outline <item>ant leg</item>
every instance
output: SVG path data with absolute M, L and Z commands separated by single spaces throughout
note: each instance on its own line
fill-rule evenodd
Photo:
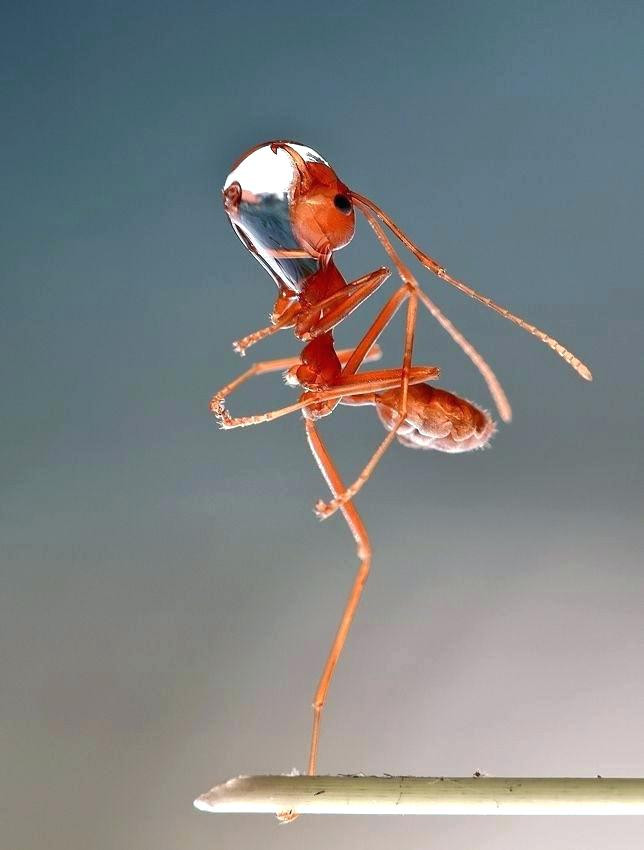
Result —
M 267 361 L 262 361 L 255 363 L 239 376 L 230 382 L 213 395 L 210 401 L 210 409 L 217 417 L 224 409 L 224 400 L 242 384 L 252 377 L 258 375 L 287 369 L 300 362 L 298 357 L 291 357 Z
M 363 361 L 365 363 L 377 361 L 382 358 L 382 350 L 379 345 L 373 344 L 369 350 Z M 340 349 L 336 354 L 341 364 L 345 364 L 354 353 L 355 349 Z
M 390 446 L 399 428 L 405 417 L 398 413 L 398 420 L 378 447 L 356 480 L 342 492 L 329 502 L 319 501 L 315 504 L 314 512 L 319 519 L 326 519 L 331 516 L 340 508 L 344 508 L 350 501 L 362 488 L 367 481 L 382 457 Z
M 274 323 L 233 342 L 233 348 L 240 356 L 244 356 L 247 348 L 285 328 L 296 325 L 296 335 L 301 339 L 307 341 L 331 329 L 341 322 L 384 283 L 391 273 L 386 267 L 382 267 L 348 284 L 346 288 L 335 293 L 306 309 L 298 302 L 288 307 Z M 321 318 L 320 313 L 324 309 L 329 311 Z
M 334 671 L 343 648 L 370 570 L 372 550 L 365 527 L 355 507 L 351 504 L 344 504 L 341 509 L 357 546 L 357 552 L 360 564 L 338 628 L 316 690 L 313 702 L 313 723 L 308 770 L 309 775 L 315 774 L 317 758 L 321 716 L 328 690 Z M 316 461 L 334 496 L 338 496 L 345 488 L 343 483 L 313 422 L 306 419 L 305 424 L 309 445 Z
M 292 357 L 258 362 L 254 364 L 241 375 L 225 386 L 212 397 L 210 405 L 213 410 L 222 402 L 245 381 L 254 376 L 279 371 L 283 371 L 301 363 L 300 357 Z M 382 349 L 377 345 L 373 345 L 364 358 L 364 362 L 373 362 L 382 358 Z M 336 352 L 337 356 L 341 363 L 346 363 L 354 353 L 355 349 L 343 349 Z
M 350 486 L 340 493 L 334 495 L 334 499 L 327 503 L 321 500 L 316 503 L 315 512 L 320 519 L 328 518 L 339 508 L 343 508 L 359 491 L 367 481 L 380 460 L 392 443 L 400 426 L 406 418 L 407 396 L 412 371 L 411 363 L 417 313 L 417 299 L 416 292 L 412 291 L 408 305 L 406 324 L 405 338 L 399 407 L 396 422 L 376 450 L 356 480 Z
M 327 388 L 304 392 L 296 403 L 285 407 L 259 414 L 236 418 L 232 418 L 224 406 L 222 394 L 226 388 L 215 395 L 211 403 L 211 409 L 220 421 L 220 426 L 223 430 L 260 424 L 324 402 L 339 402 L 344 395 L 359 395 L 394 389 L 400 385 L 400 372 L 397 368 L 358 374 Z M 436 367 L 415 367 L 410 370 L 409 382 L 413 384 L 422 383 L 429 379 L 436 379 L 440 370 Z M 240 383 L 255 372 L 252 367 L 229 386 Z
M 244 337 L 232 343 L 233 348 L 241 357 L 245 356 L 246 349 L 257 343 L 257 342 L 293 325 L 296 317 L 301 310 L 301 305 L 296 302 L 285 310 L 274 323 L 251 333 Z
M 385 267 L 381 267 L 348 284 L 345 288 L 333 294 L 308 308 L 298 319 L 296 326 L 296 335 L 303 340 L 308 340 L 318 336 L 332 329 L 349 315 L 378 289 L 391 276 L 391 271 Z M 324 314 L 320 315 L 321 309 L 325 310 Z
M 342 372 L 343 377 L 355 374 L 357 370 L 365 359 L 366 354 L 371 348 L 384 329 L 389 323 L 400 306 L 413 289 L 405 284 L 392 295 L 383 307 L 354 350 L 352 354 L 347 360 Z
M 364 392 L 381 391 L 386 388 L 391 389 L 402 388 L 401 372 L 399 368 L 360 373 L 345 377 L 341 376 L 337 383 L 332 386 L 341 389 L 343 394 L 363 394 Z M 434 366 L 418 366 L 409 368 L 408 377 L 408 384 L 416 384 L 437 379 L 440 373 L 439 368 Z M 321 397 L 325 393 L 316 393 L 316 397 Z
M 316 513 L 322 518 L 328 517 L 349 500 L 361 489 L 392 442 L 406 415 L 407 392 L 409 384 L 409 376 L 417 309 L 417 297 L 421 298 L 428 309 L 476 365 L 486 381 L 502 418 L 507 422 L 511 417 L 511 409 L 506 397 L 496 377 L 483 358 L 421 290 L 413 275 L 400 259 L 370 210 L 362 210 L 395 265 L 405 285 L 392 297 L 345 366 L 343 374 L 359 366 L 362 345 L 368 346 L 373 342 L 390 319 L 404 297 L 412 295 L 408 309 L 399 411 L 396 423 L 376 450 L 358 478 L 345 492 L 335 497 L 328 505 L 321 501 L 316 504 Z
M 321 518 L 328 518 L 340 507 L 359 492 L 392 442 L 405 417 L 408 381 L 408 373 L 416 319 L 417 297 L 421 298 L 424 304 L 463 349 L 481 372 L 489 387 L 502 418 L 508 421 L 511 416 L 511 409 L 503 391 L 491 369 L 479 354 L 421 290 L 414 276 L 400 258 L 382 229 L 369 206 L 358 204 L 379 240 L 394 263 L 402 280 L 412 294 L 407 315 L 406 337 L 400 402 L 397 421 L 375 452 L 355 482 L 344 492 L 327 504 L 320 500 L 316 505 L 315 512 Z
M 245 381 L 254 376 L 279 371 L 284 371 L 302 362 L 299 357 L 286 358 L 257 362 L 235 379 L 218 391 L 212 398 L 210 404 L 212 411 L 216 414 L 216 409 L 222 404 L 226 397 L 238 388 Z M 382 349 L 377 345 L 373 344 L 363 362 L 370 362 L 379 360 L 382 355 Z M 354 349 L 343 349 L 336 352 L 341 363 L 345 362 L 354 354 Z
M 270 420 L 302 408 L 319 400 L 327 400 L 341 396 L 346 391 L 344 386 L 326 393 L 307 393 L 297 404 L 264 414 L 238 419 L 232 419 L 225 409 L 224 403 L 227 397 L 246 381 L 254 376 L 288 369 L 302 362 L 298 356 L 280 359 L 256 362 L 239 376 L 221 389 L 211 398 L 210 405 L 211 412 L 221 420 L 224 428 L 240 427 Z M 365 362 L 375 361 L 380 359 L 382 352 L 379 346 L 373 345 L 365 358 Z M 340 362 L 346 362 L 353 353 L 354 349 L 345 349 L 337 352 Z M 360 387 L 354 387 L 355 391 L 360 393 Z

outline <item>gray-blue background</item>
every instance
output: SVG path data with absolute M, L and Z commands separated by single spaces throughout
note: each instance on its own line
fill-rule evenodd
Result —
M 455 274 L 550 331 L 592 366 L 596 382 L 587 385 L 537 341 L 423 273 L 426 289 L 492 361 L 511 396 L 516 420 L 498 433 L 491 451 L 456 458 L 393 448 L 358 501 L 376 547 L 372 578 L 332 689 L 321 740 L 320 772 L 644 776 L 643 707 L 642 440 L 644 9 L 639 2 L 356 3 L 78 2 L 4 4 L 0 78 L 2 137 L 1 448 L 1 812 L 6 848 L 224 848 L 251 847 L 636 848 L 642 843 L 642 819 L 305 818 L 285 829 L 267 817 L 207 816 L 192 810 L 192 797 L 229 775 L 305 768 L 309 729 L 309 701 L 355 567 L 353 545 L 340 517 L 319 525 L 310 506 L 326 493 L 296 417 L 255 429 L 220 433 L 206 408 L 209 396 L 243 367 L 229 342 L 264 323 L 276 288 L 230 232 L 218 192 L 234 159 L 260 140 L 288 136 L 318 148 L 349 184 L 377 201 Z M 443 385 L 488 405 L 482 380 L 440 329 L 421 314 L 416 360 L 442 365 Z M 383 433 L 372 410 L 342 410 L 322 428 L 347 479 L 359 469 Z M 260 411 L 294 397 L 275 376 L 259 379 L 233 400 L 233 411 Z M 347 277 L 360 275 L 386 259 L 364 224 L 339 262 Z M 338 331 L 339 343 L 355 341 L 391 285 Z M 283 334 L 252 353 L 259 358 L 297 352 L 293 338 Z M 400 359 L 401 319 L 382 339 L 390 366 Z

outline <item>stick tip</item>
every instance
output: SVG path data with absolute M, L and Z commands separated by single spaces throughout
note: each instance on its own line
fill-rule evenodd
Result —
M 207 812 L 211 811 L 210 807 L 206 798 L 206 794 L 201 795 L 193 801 L 193 806 L 198 810 Z
M 250 778 L 245 775 L 240 775 L 230 779 L 225 782 L 215 786 L 202 794 L 193 801 L 193 806 L 200 811 L 209 812 L 216 812 L 218 808 L 217 804 L 222 802 L 231 792 L 233 793 L 238 789 L 239 785 L 243 785 L 245 780 Z

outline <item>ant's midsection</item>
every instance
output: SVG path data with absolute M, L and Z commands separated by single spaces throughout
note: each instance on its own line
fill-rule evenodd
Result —
M 327 332 L 316 337 L 306 344 L 300 354 L 300 363 L 292 367 L 286 374 L 286 383 L 292 386 L 300 386 L 305 389 L 316 390 L 335 386 L 339 381 L 342 371 L 342 365 L 335 349 L 332 332 Z
M 352 368 L 347 376 L 343 372 L 343 362 L 336 351 L 332 331 L 326 330 L 311 337 L 310 328 L 323 322 L 325 307 L 331 297 L 348 286 L 334 264 L 330 263 L 308 278 L 297 300 L 307 318 L 305 327 L 296 317 L 294 324 L 295 336 L 310 339 L 301 352 L 299 362 L 287 372 L 286 381 L 289 385 L 302 387 L 308 394 L 346 386 L 346 395 L 321 399 L 319 404 L 309 405 L 304 411 L 305 417 L 315 419 L 328 415 L 339 404 L 375 406 L 380 419 L 387 430 L 395 430 L 398 441 L 409 447 L 457 453 L 486 447 L 495 431 L 495 424 L 487 412 L 459 396 L 424 382 L 439 376 L 436 367 L 410 367 L 404 420 L 400 422 L 402 374 L 389 375 L 393 370 L 385 370 L 375 375 L 360 375 Z M 366 380 L 362 387 L 356 386 L 362 378 Z M 373 387 L 368 383 L 373 377 Z
M 328 330 L 314 335 L 304 347 L 300 355 L 300 365 L 292 368 L 287 377 L 287 383 L 301 386 L 306 389 L 313 389 L 335 385 L 339 379 L 342 371 L 341 361 L 336 353 L 332 331 Z M 302 309 L 301 316 L 296 318 L 294 325 L 295 334 L 299 338 L 305 338 L 324 316 L 324 306 L 317 310 L 315 306 L 348 287 L 345 280 L 332 260 L 306 279 L 297 299 Z

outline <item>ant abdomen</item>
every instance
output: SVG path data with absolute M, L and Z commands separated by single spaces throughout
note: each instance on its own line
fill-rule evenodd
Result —
M 451 453 L 458 453 L 486 447 L 496 430 L 496 425 L 487 412 L 450 392 L 427 384 L 418 384 L 408 387 L 406 420 L 399 426 L 396 437 L 400 443 L 411 448 L 436 450 Z M 400 389 L 394 389 L 374 395 L 379 417 L 387 430 L 392 430 L 397 420 L 397 410 L 400 399 Z

